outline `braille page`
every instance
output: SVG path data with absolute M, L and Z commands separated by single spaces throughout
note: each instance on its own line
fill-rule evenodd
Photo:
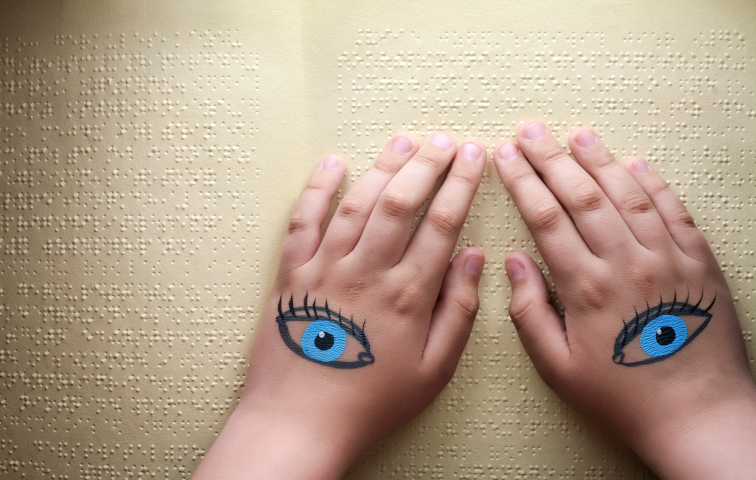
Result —
M 287 218 L 314 165 L 325 153 L 341 153 L 349 167 L 340 197 L 368 167 L 392 133 L 406 129 L 420 136 L 440 128 L 459 139 L 475 135 L 491 146 L 529 118 L 542 118 L 563 142 L 574 125 L 592 125 L 622 161 L 632 154 L 646 157 L 682 197 L 714 249 L 733 292 L 752 364 L 756 353 L 754 342 L 754 159 L 756 6 L 750 1 L 623 1 L 451 2 L 130 2 L 7 2 L 0 6 L 0 195 L 0 475 L 19 478 L 188 478 L 232 411 L 243 388 L 246 359 L 262 306 L 271 290 Z M 629 450 L 566 407 L 540 380 L 517 338 L 507 311 L 511 290 L 502 264 L 507 251 L 523 250 L 541 259 L 512 201 L 490 164 L 458 243 L 483 247 L 487 257 L 477 323 L 454 379 L 435 402 L 408 427 L 370 450 L 347 475 L 353 479 L 414 478 L 655 478 Z

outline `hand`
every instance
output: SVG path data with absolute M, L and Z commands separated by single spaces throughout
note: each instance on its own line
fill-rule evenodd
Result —
M 518 129 L 517 143 L 503 142 L 496 147 L 496 166 L 547 264 L 566 314 L 561 319 L 550 304 L 546 281 L 534 261 L 520 252 L 509 255 L 504 264 L 514 287 L 509 311 L 522 342 L 542 378 L 565 402 L 620 436 L 660 475 L 670 478 L 744 478 L 756 471 L 756 389 L 749 369 L 742 335 L 729 289 L 708 244 L 678 197 L 642 158 L 631 158 L 624 169 L 594 132 L 580 127 L 570 134 L 569 144 L 577 163 L 564 153 L 550 132 L 539 122 L 530 122 Z
M 436 132 L 421 146 L 407 133 L 394 137 L 371 168 L 343 198 L 322 240 L 319 234 L 332 197 L 343 178 L 345 166 L 339 157 L 327 156 L 312 177 L 292 215 L 272 298 L 258 324 L 245 391 L 240 403 L 196 473 L 195 478 L 257 477 L 266 478 L 334 478 L 340 476 L 362 451 L 407 423 L 435 398 L 451 378 L 471 332 L 478 305 L 478 284 L 485 257 L 476 247 L 463 250 L 449 263 L 485 166 L 486 150 L 478 140 L 467 140 L 459 150 L 448 135 Z M 440 177 L 448 170 L 448 174 L 413 236 L 411 229 L 416 214 Z

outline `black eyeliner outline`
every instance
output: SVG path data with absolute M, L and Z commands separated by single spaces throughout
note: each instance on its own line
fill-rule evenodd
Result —
M 716 300 L 716 294 L 712 301 L 706 309 L 698 308 L 703 299 L 703 292 L 698 302 L 694 306 L 688 303 L 689 293 L 684 303 L 677 302 L 676 291 L 672 302 L 664 303 L 661 298 L 658 306 L 652 307 L 646 302 L 647 310 L 639 314 L 634 307 L 636 315 L 630 322 L 623 322 L 623 328 L 615 340 L 614 353 L 612 358 L 615 364 L 631 367 L 655 363 L 670 357 L 684 348 L 707 326 L 712 317 L 709 311 L 713 306 Z M 624 363 L 625 354 L 623 349 L 638 336 L 638 331 L 642 331 L 648 323 L 663 315 L 679 315 L 679 314 L 705 317 L 704 322 L 698 327 L 696 331 L 689 335 L 683 344 L 677 349 L 669 354 L 650 358 L 641 361 L 629 363 Z M 651 315 L 652 309 L 656 309 L 656 313 Z M 631 335 L 629 326 L 634 329 Z
M 282 310 L 282 294 L 279 298 L 278 309 L 279 314 L 276 319 L 281 337 L 288 348 L 301 357 L 318 364 L 341 369 L 351 369 L 363 367 L 375 363 L 375 358 L 370 349 L 370 345 L 364 332 L 366 321 L 365 319 L 362 329 L 354 323 L 352 319 L 347 319 L 341 315 L 341 310 L 337 313 L 329 309 L 327 299 L 324 307 L 318 307 L 314 298 L 312 305 L 307 305 L 308 295 L 306 292 L 304 299 L 304 307 L 294 307 L 292 294 L 289 300 L 289 311 Z M 327 321 L 339 326 L 346 333 L 352 335 L 366 350 L 358 354 L 358 360 L 350 362 L 340 361 L 335 361 L 326 362 L 315 359 L 306 355 L 301 346 L 291 336 L 287 323 L 293 321 L 313 322 L 318 320 Z M 338 315 L 338 321 L 333 320 L 332 315 Z M 296 315 L 304 311 L 306 316 Z M 309 313 L 311 309 L 314 317 Z

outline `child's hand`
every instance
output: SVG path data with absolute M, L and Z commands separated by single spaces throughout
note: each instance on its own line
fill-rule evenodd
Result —
M 548 267 L 566 313 L 563 320 L 550 304 L 547 283 L 534 261 L 522 253 L 510 254 L 505 265 L 514 287 L 509 311 L 523 344 L 542 378 L 571 406 L 620 435 L 657 473 L 670 478 L 750 478 L 756 471 L 756 389 L 749 370 L 742 335 L 729 289 L 707 242 L 678 197 L 644 160 L 633 157 L 624 169 L 592 131 L 581 127 L 570 134 L 569 144 L 577 162 L 568 157 L 548 130 L 534 121 L 519 128 L 516 140 L 523 153 L 512 143 L 503 142 L 496 147 L 496 167 L 531 232 Z
M 322 240 L 319 234 L 331 200 L 343 177 L 345 166 L 338 157 L 326 157 L 314 174 L 293 213 L 272 298 L 258 325 L 245 392 L 240 404 L 196 473 L 196 477 L 331 478 L 339 476 L 364 449 L 401 427 L 426 407 L 451 379 L 470 334 L 478 307 L 478 281 L 485 261 L 481 250 L 467 248 L 449 262 L 486 163 L 485 147 L 477 140 L 469 140 L 459 148 L 444 133 L 435 133 L 420 148 L 410 135 L 395 136 L 370 170 L 359 179 L 340 204 Z M 413 236 L 410 228 L 419 209 L 447 168 L 448 174 Z

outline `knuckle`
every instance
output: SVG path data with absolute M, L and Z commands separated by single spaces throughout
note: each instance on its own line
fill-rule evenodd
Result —
M 646 193 L 634 192 L 624 197 L 619 203 L 619 209 L 631 214 L 638 214 L 647 213 L 653 210 L 653 205 Z
M 446 179 L 446 183 L 454 183 L 459 184 L 460 187 L 465 190 L 477 190 L 479 182 L 477 182 L 474 176 L 470 173 L 465 174 L 460 172 L 454 172 L 452 168 L 452 170 Z
M 475 318 L 479 309 L 479 299 L 478 295 L 470 294 L 465 295 L 461 295 L 455 298 L 455 302 L 462 312 L 464 317 L 471 320 Z
M 650 269 L 644 265 L 633 265 L 629 268 L 630 276 L 630 281 L 634 288 L 634 290 L 643 293 L 644 298 L 653 298 L 654 291 L 659 280 L 660 276 L 659 271 Z M 670 277 L 675 278 L 671 274 Z
M 353 277 L 348 283 L 344 285 L 345 291 L 347 298 L 360 298 L 364 294 L 370 290 L 371 286 L 371 282 L 369 282 L 367 278 L 363 277 L 356 276 L 356 278 Z
M 456 237 L 458 231 L 461 227 L 461 223 L 459 217 L 451 210 L 447 208 L 435 208 L 428 211 L 426 218 L 429 224 L 438 232 L 446 236 L 452 236 Z
M 595 275 L 580 275 L 574 285 L 575 290 L 580 302 L 586 311 L 594 311 L 606 309 L 608 299 L 610 298 L 610 291 L 609 282 L 603 281 Z
M 561 221 L 561 217 L 563 214 L 561 207 L 554 203 L 546 202 L 538 206 L 533 212 L 531 216 L 531 229 L 533 229 L 546 234 L 556 231 Z
M 311 178 L 308 182 L 305 188 L 311 192 L 317 193 L 326 189 L 326 183 L 321 179 Z
M 288 232 L 290 235 L 309 229 L 311 223 L 309 215 L 301 211 L 297 211 L 292 214 L 289 221 L 288 228 Z
M 658 182 L 654 182 L 654 183 L 651 187 L 651 192 L 650 196 L 655 197 L 671 192 L 671 188 L 668 183 L 664 180 L 658 177 Z
M 347 219 L 358 218 L 362 217 L 368 209 L 367 202 L 363 199 L 353 195 L 343 199 L 338 208 L 338 214 L 339 216 Z
M 536 181 L 540 182 L 540 180 L 532 169 L 533 168 L 522 168 L 518 169 L 507 176 L 511 185 L 518 185 L 522 183 L 528 183 L 526 182 Z
M 593 162 L 596 169 L 601 170 L 614 168 L 619 166 L 615 159 L 612 155 L 608 155 L 604 154 L 599 156 Z
M 384 174 L 391 176 L 395 174 L 398 169 L 394 167 L 391 163 L 384 158 L 380 156 L 373 165 L 373 169 Z
M 576 210 L 586 212 L 598 210 L 603 206 L 605 197 L 604 193 L 597 186 L 588 184 L 579 186 L 574 189 L 572 195 L 572 204 Z
M 562 161 L 569 157 L 563 151 L 560 147 L 556 147 L 547 149 L 541 156 L 543 165 L 548 165 Z
M 533 299 L 526 296 L 513 296 L 509 305 L 509 314 L 515 326 L 518 330 L 524 327 L 528 321 L 532 316 L 531 314 L 535 306 Z
M 680 210 L 674 213 L 671 217 L 671 225 L 677 227 L 693 228 L 697 228 L 695 221 L 688 211 L 684 208 L 681 208 Z
M 389 191 L 391 192 L 386 192 L 382 195 L 380 203 L 382 211 L 389 217 L 404 218 L 411 216 L 413 213 L 411 198 L 407 194 L 396 191 Z
M 411 161 L 434 170 L 438 169 L 440 163 L 441 163 L 440 159 L 428 155 L 424 152 L 420 151 L 413 156 Z
M 397 286 L 394 290 L 391 302 L 392 310 L 401 316 L 411 316 L 415 314 L 424 307 L 422 304 L 423 291 L 420 282 L 397 282 Z

